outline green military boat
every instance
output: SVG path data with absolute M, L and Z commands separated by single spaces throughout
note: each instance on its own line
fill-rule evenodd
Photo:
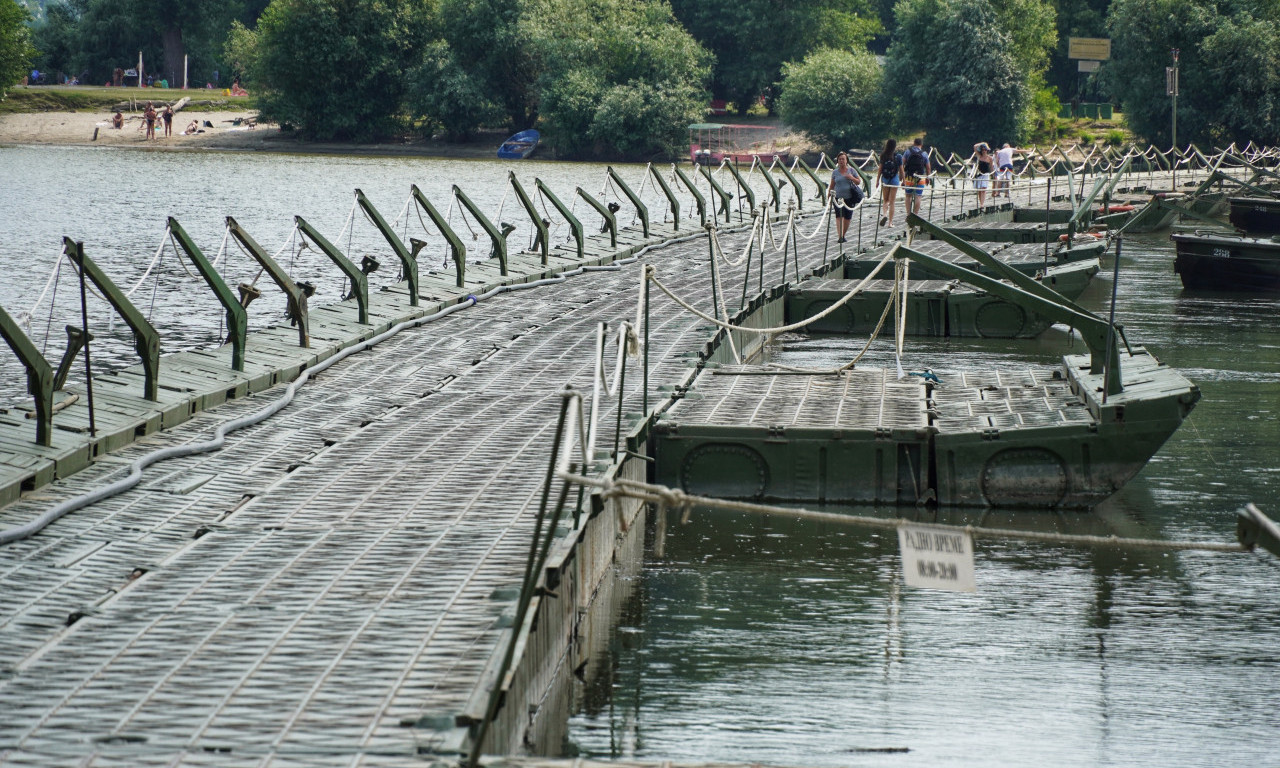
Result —
M 1030 311 L 1078 329 L 1090 354 L 1065 356 L 1058 367 L 1030 366 L 1020 370 L 926 370 L 905 375 L 878 368 L 846 368 L 821 372 L 801 372 L 758 366 L 718 367 L 702 372 L 687 393 L 662 415 L 653 432 L 657 482 L 679 486 L 692 493 L 743 499 L 971 506 L 1090 508 L 1129 482 L 1179 426 L 1201 397 L 1198 387 L 1142 348 L 1123 345 L 1114 326 L 1014 269 L 1009 284 L 907 246 L 895 246 L 895 257 L 930 269 Z

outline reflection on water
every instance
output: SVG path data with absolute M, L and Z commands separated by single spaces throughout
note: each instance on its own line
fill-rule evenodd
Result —
M 668 520 L 662 557 L 650 557 L 637 598 L 615 639 L 611 674 L 586 692 L 571 725 L 569 751 L 588 755 L 828 766 L 930 765 L 1179 766 L 1264 764 L 1280 750 L 1280 601 L 1275 600 L 1280 564 L 1272 556 L 1087 549 L 1008 541 L 977 541 L 977 595 L 951 594 L 903 587 L 895 534 L 707 511 L 683 526 Z M 1235 509 L 1251 500 L 1280 513 L 1280 360 L 1277 297 L 1185 294 L 1172 270 L 1173 250 L 1161 236 L 1127 239 L 1121 263 L 1117 316 L 1132 343 L 1145 346 L 1201 386 L 1205 399 L 1135 480 L 1091 513 L 903 510 L 920 519 L 1159 539 L 1231 541 Z M 907 370 L 946 370 L 1054 364 L 1062 354 L 1086 352 L 1079 337 L 1055 328 L 1036 341 L 908 340 L 902 363 Z M 789 337 L 771 351 L 775 359 L 795 365 L 827 366 L 856 356 L 864 339 Z M 1080 301 L 1097 312 L 1109 307 L 1111 260 Z M 893 367 L 892 349 L 878 342 L 864 364 Z M 850 513 L 892 515 L 900 511 L 846 508 Z

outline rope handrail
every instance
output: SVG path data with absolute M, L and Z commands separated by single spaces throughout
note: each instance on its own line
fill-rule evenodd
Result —
M 695 507 L 791 517 L 792 518 L 882 530 L 895 530 L 901 526 L 919 524 L 905 518 L 886 518 L 836 513 L 695 495 L 676 488 L 622 478 L 613 479 L 590 476 L 558 469 L 555 477 L 565 482 L 598 489 L 605 498 L 627 497 L 683 511 L 682 523 Z M 1157 539 L 1074 534 L 968 525 L 963 526 L 930 522 L 930 526 L 966 532 L 976 539 L 1012 539 L 1088 547 L 1123 547 L 1161 551 L 1198 551 L 1251 554 L 1242 544 L 1207 541 L 1173 541 Z
M 880 261 L 872 271 L 840 299 L 819 313 L 796 323 L 770 328 L 760 328 L 741 326 L 725 322 L 704 313 L 678 296 L 657 277 L 654 265 L 645 265 L 645 277 L 682 308 L 701 319 L 725 330 L 747 332 L 763 335 L 791 332 L 808 326 L 832 313 L 856 296 L 896 254 L 899 246 L 895 245 Z

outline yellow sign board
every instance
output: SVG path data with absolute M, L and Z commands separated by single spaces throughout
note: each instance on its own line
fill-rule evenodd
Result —
M 1090 38 L 1070 37 L 1069 42 L 1068 58 L 1100 61 L 1109 60 L 1111 49 L 1111 40 L 1107 38 Z

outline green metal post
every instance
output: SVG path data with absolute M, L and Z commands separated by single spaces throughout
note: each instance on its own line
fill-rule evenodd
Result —
M 803 199 L 801 185 L 785 164 L 780 162 L 778 166 L 787 180 L 795 190 L 798 208 L 803 209 Z
M 455 197 L 474 217 L 490 238 L 492 246 L 490 257 L 499 259 L 500 273 L 503 277 L 508 275 L 508 267 L 506 238 L 515 227 L 509 224 L 502 224 L 502 231 L 497 228 L 457 185 L 453 185 L 452 190 Z
M 285 270 L 251 237 L 244 231 L 232 217 L 228 216 L 226 222 L 228 230 L 250 253 L 287 297 L 286 315 L 298 326 L 299 346 L 309 348 L 309 323 L 307 307 L 307 294 L 296 284 Z
M 325 238 L 300 216 L 295 216 L 295 222 L 302 234 L 316 244 L 325 255 L 333 261 L 352 283 L 352 291 L 358 304 L 358 323 L 369 324 L 368 302 L 368 277 L 336 247 Z
M 700 217 L 700 225 L 705 226 L 707 222 L 707 210 L 706 199 L 696 187 L 694 183 L 684 172 L 678 165 L 673 164 L 672 167 L 677 176 L 694 197 L 696 206 Z
M 673 219 L 673 230 L 678 231 L 680 227 L 680 203 L 674 192 L 657 167 L 650 166 L 651 174 L 666 197 L 669 204 Z
M 569 207 L 564 205 L 556 195 L 539 179 L 535 178 L 535 186 L 552 204 L 568 223 L 576 243 L 576 250 L 577 256 L 580 261 L 584 259 L 584 232 L 582 223 L 572 212 Z
M 576 191 L 578 195 L 595 209 L 604 218 L 605 226 L 610 236 L 610 244 L 613 249 L 617 249 L 617 222 L 614 213 L 604 204 L 597 200 L 589 193 L 578 187 Z
M 402 266 L 403 277 L 408 283 L 408 290 L 411 306 L 419 306 L 419 294 L 418 287 L 419 283 L 418 266 L 414 256 L 395 233 L 376 208 L 360 189 L 356 189 L 355 193 L 357 202 L 373 222 L 391 246 Z
M 416 185 L 411 185 L 411 194 L 418 204 L 423 208 L 449 244 L 452 256 L 456 266 L 456 285 L 460 288 L 465 288 L 466 248 L 462 241 L 449 226 L 445 218 L 426 197 Z
M 64 246 L 67 254 L 72 261 L 97 288 L 133 331 L 135 338 L 135 348 L 141 359 L 144 372 L 144 398 L 153 401 L 158 401 L 158 388 L 160 341 L 159 334 L 140 311 L 131 303 L 127 297 L 84 252 L 83 243 L 75 241 L 69 237 L 64 237 Z
M 636 209 L 642 225 L 642 232 L 645 238 L 650 236 L 649 214 L 648 209 L 642 200 L 626 183 L 613 167 L 609 166 L 606 173 L 620 188 Z
M 724 214 L 726 224 L 731 221 L 730 203 L 733 197 L 733 195 L 722 188 L 722 187 L 714 178 L 707 167 L 700 166 L 702 173 L 709 183 L 713 191 L 721 202 L 721 209 Z M 749 195 L 749 200 L 754 200 L 754 195 Z M 717 218 L 713 214 L 712 218 Z
M 817 187 L 817 199 L 821 200 L 825 198 L 828 186 L 828 184 L 823 182 L 804 160 L 801 157 L 798 161 L 801 169 L 805 171 Z
M 509 171 L 509 180 L 517 197 L 529 215 L 537 233 L 535 245 L 540 251 L 542 265 L 547 265 L 549 261 L 549 225 L 543 218 L 530 198 L 522 187 L 513 171 Z
M 180 247 L 185 252 L 225 310 L 228 333 L 227 341 L 232 345 L 232 370 L 243 372 L 247 331 L 247 312 L 236 296 L 174 217 L 169 217 L 167 224 L 171 233 Z
M 18 323 L 0 306 L 0 334 L 23 365 L 27 372 L 28 392 L 33 396 L 36 418 L 36 440 L 38 444 L 47 447 L 51 446 L 53 407 L 53 384 L 55 373 L 52 367 L 22 330 Z
M 750 210 L 754 211 L 756 207 L 756 199 L 754 191 L 749 185 L 741 174 L 737 166 L 737 160 L 726 164 L 734 178 L 740 190 L 739 199 L 745 194 Z M 710 179 L 709 171 L 704 167 L 703 169 Z

